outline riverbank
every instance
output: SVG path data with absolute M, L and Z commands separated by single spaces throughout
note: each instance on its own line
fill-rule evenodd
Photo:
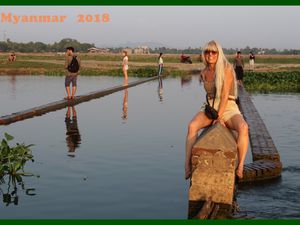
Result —
M 49 53 L 17 53 L 17 61 L 13 62 L 7 62 L 7 53 L 0 53 L 0 75 L 43 75 L 60 76 L 65 75 L 66 71 L 64 68 L 64 62 L 65 58 L 63 54 Z M 80 74 L 84 76 L 100 76 L 104 75 L 113 76 L 123 76 L 121 67 L 122 57 L 120 54 L 90 54 L 77 54 L 80 56 L 82 63 L 82 67 Z M 129 68 L 128 75 L 134 77 L 150 77 L 157 74 L 157 55 L 151 54 L 146 55 L 130 55 Z M 194 63 L 192 64 L 184 64 L 179 62 L 179 55 L 167 54 L 164 57 L 165 64 L 164 73 L 166 75 L 171 75 L 175 76 L 186 75 L 199 71 L 201 66 L 199 63 L 199 56 L 195 55 L 191 56 Z
M 0 53 L 0 75 L 40 75 L 61 76 L 65 75 L 66 72 L 64 68 L 64 55 L 55 53 L 17 53 L 17 61 L 13 62 L 8 62 L 7 59 L 8 53 Z M 104 75 L 113 76 L 122 76 L 121 64 L 122 56 L 119 54 L 106 54 L 80 53 L 79 55 L 82 61 L 82 68 L 80 72 L 81 76 L 100 76 Z M 261 56 L 257 56 L 255 68 L 255 72 L 283 72 L 300 71 L 300 56 L 295 55 L 285 56 L 276 56 L 265 55 Z M 180 55 L 176 54 L 164 54 L 164 60 L 165 64 L 164 71 L 164 75 L 181 76 L 198 73 L 204 66 L 200 59 L 198 54 L 190 55 L 194 64 L 188 64 L 180 63 Z M 129 76 L 136 77 L 150 77 L 157 74 L 157 54 L 148 54 L 146 55 L 130 55 L 129 72 L 128 70 Z M 245 71 L 249 71 L 248 58 L 245 54 Z M 232 61 L 233 57 L 234 56 L 228 55 L 229 61 Z

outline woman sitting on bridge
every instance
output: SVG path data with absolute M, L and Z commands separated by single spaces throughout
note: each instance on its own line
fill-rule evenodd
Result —
M 243 178 L 243 168 L 249 141 L 248 132 L 248 126 L 240 112 L 235 100 L 237 97 L 237 84 L 235 76 L 236 76 L 233 68 L 226 58 L 220 45 L 216 41 L 211 41 L 204 46 L 202 54 L 203 62 L 205 66 L 201 73 L 201 77 L 204 82 L 204 87 L 207 93 L 209 102 L 212 107 L 213 97 L 215 96 L 214 108 L 218 111 L 218 118 L 214 121 L 213 121 L 207 117 L 204 111 L 205 105 L 201 107 L 200 112 L 195 115 L 195 116 L 189 124 L 186 140 L 185 179 L 189 179 L 191 175 L 191 156 L 192 148 L 196 141 L 199 131 L 213 123 L 219 123 L 238 132 L 237 144 L 238 152 L 238 158 L 239 162 L 236 170 L 236 174 L 239 178 Z

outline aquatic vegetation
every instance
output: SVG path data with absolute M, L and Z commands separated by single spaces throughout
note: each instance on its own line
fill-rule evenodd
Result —
M 12 175 L 17 177 L 17 178 L 22 175 L 27 175 L 24 171 L 24 167 L 26 162 L 30 160 L 30 161 L 34 161 L 32 153 L 30 148 L 34 145 L 29 145 L 21 144 L 17 143 L 14 147 L 9 147 L 9 142 L 13 140 L 15 138 L 14 137 L 6 133 L 4 134 L 5 138 L 1 140 L 0 149 L 0 178 L 2 178 L 6 175 Z
M 5 138 L 1 140 L 0 149 L 0 191 L 2 194 L 2 198 L 3 203 L 7 206 L 11 204 L 18 205 L 19 200 L 18 191 L 18 185 L 25 191 L 26 195 L 34 195 L 35 188 L 26 188 L 23 180 L 23 176 L 33 176 L 33 174 L 25 173 L 24 168 L 26 161 L 34 161 L 33 156 L 30 148 L 34 145 L 29 145 L 21 144 L 17 143 L 14 147 L 10 147 L 8 143 L 14 139 L 14 137 L 6 133 L 4 134 Z M 4 192 L 3 186 L 6 187 Z
M 247 90 L 250 91 L 257 91 L 265 93 L 272 92 L 299 92 L 300 90 L 300 71 L 292 71 L 290 72 L 249 72 L 245 73 L 244 80 L 244 84 Z

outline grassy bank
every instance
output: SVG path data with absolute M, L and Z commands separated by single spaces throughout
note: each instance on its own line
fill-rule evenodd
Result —
M 3 62 L 0 66 L 0 75 L 38 75 L 61 76 L 65 76 L 66 72 L 63 65 L 63 60 L 59 63 L 43 61 L 37 61 L 39 62 L 31 61 L 21 61 L 19 60 L 15 62 Z M 80 75 L 85 76 L 123 76 L 122 70 L 119 64 L 114 65 L 104 66 L 97 66 L 97 65 L 89 67 L 83 66 L 80 71 Z M 157 67 L 154 63 L 153 66 L 142 66 L 138 65 L 134 66 L 130 66 L 128 73 L 129 76 L 134 77 L 149 77 L 157 75 Z M 163 73 L 166 75 L 179 76 L 188 74 L 192 71 L 186 70 L 181 70 L 177 68 L 171 67 L 165 67 Z
M 300 64 L 300 55 L 256 55 L 256 63 L 261 64 Z M 78 53 L 78 54 L 82 60 L 108 61 L 118 62 L 122 62 L 122 54 L 108 53 Z M 64 60 L 64 55 L 60 55 L 56 53 L 17 53 L 17 59 L 22 61 L 25 60 Z M 130 62 L 143 62 L 156 63 L 158 55 L 156 54 L 148 54 L 140 55 L 131 54 L 129 57 Z M 179 63 L 180 59 L 180 54 L 164 54 L 163 56 L 165 62 L 174 63 Z M 193 63 L 199 63 L 199 54 L 188 54 L 191 56 Z M 9 53 L 0 53 L 0 61 L 7 61 Z M 243 55 L 244 60 L 245 64 L 249 62 L 249 58 L 248 55 Z M 227 55 L 227 58 L 232 62 L 235 55 Z
M 35 53 L 37 54 L 31 53 L 32 54 L 26 53 L 20 53 L 18 54 L 17 55 L 17 60 L 22 60 L 20 61 L 29 60 L 62 60 L 62 62 L 65 58 L 64 55 L 59 55 L 55 53 L 47 53 L 41 54 Z M 80 53 L 78 54 L 82 60 L 104 61 L 121 62 L 122 60 L 122 54 L 107 54 L 87 53 Z M 142 62 L 157 63 L 158 58 L 158 54 L 151 54 L 137 55 L 131 54 L 133 55 L 129 55 L 129 58 L 130 62 Z M 180 61 L 180 54 L 166 54 L 162 57 L 164 57 L 164 61 L 171 63 L 179 63 Z M 1 54 L 0 55 L 0 60 L 3 61 L 7 61 L 8 55 L 3 53 Z M 199 55 L 190 55 L 192 59 L 193 62 L 199 62 Z
M 300 71 L 294 71 L 290 72 L 263 72 L 245 73 L 244 80 L 244 84 L 247 90 L 250 91 L 256 91 L 265 93 L 274 92 L 300 92 Z

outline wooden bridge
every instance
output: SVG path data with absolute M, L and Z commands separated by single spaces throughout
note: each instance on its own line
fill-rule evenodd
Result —
M 118 91 L 132 87 L 151 81 L 160 78 L 157 76 L 153 77 L 132 82 L 126 85 L 121 85 L 109 88 L 102 90 L 91 92 L 87 94 L 78 96 L 76 96 L 76 98 L 72 100 L 62 100 L 29 109 L 8 115 L 0 117 L 0 125 L 6 125 L 19 121 L 31 118 L 36 116 L 40 116 L 47 113 L 65 108 L 65 107 L 75 105 L 108 95 L 114 93 Z
M 208 129 L 201 134 L 192 151 L 192 170 L 191 183 L 189 193 L 189 206 L 188 219 L 210 219 L 217 218 L 221 214 L 230 214 L 233 207 L 236 181 L 235 176 L 235 171 L 237 159 L 237 148 L 233 134 L 226 128 L 218 124 Z M 251 182 L 271 179 L 279 177 L 281 174 L 282 166 L 279 154 L 269 133 L 264 123 L 256 109 L 249 95 L 242 86 L 239 89 L 239 106 L 249 127 L 249 136 L 253 162 L 245 165 L 244 170 L 243 178 L 238 181 L 240 183 Z

